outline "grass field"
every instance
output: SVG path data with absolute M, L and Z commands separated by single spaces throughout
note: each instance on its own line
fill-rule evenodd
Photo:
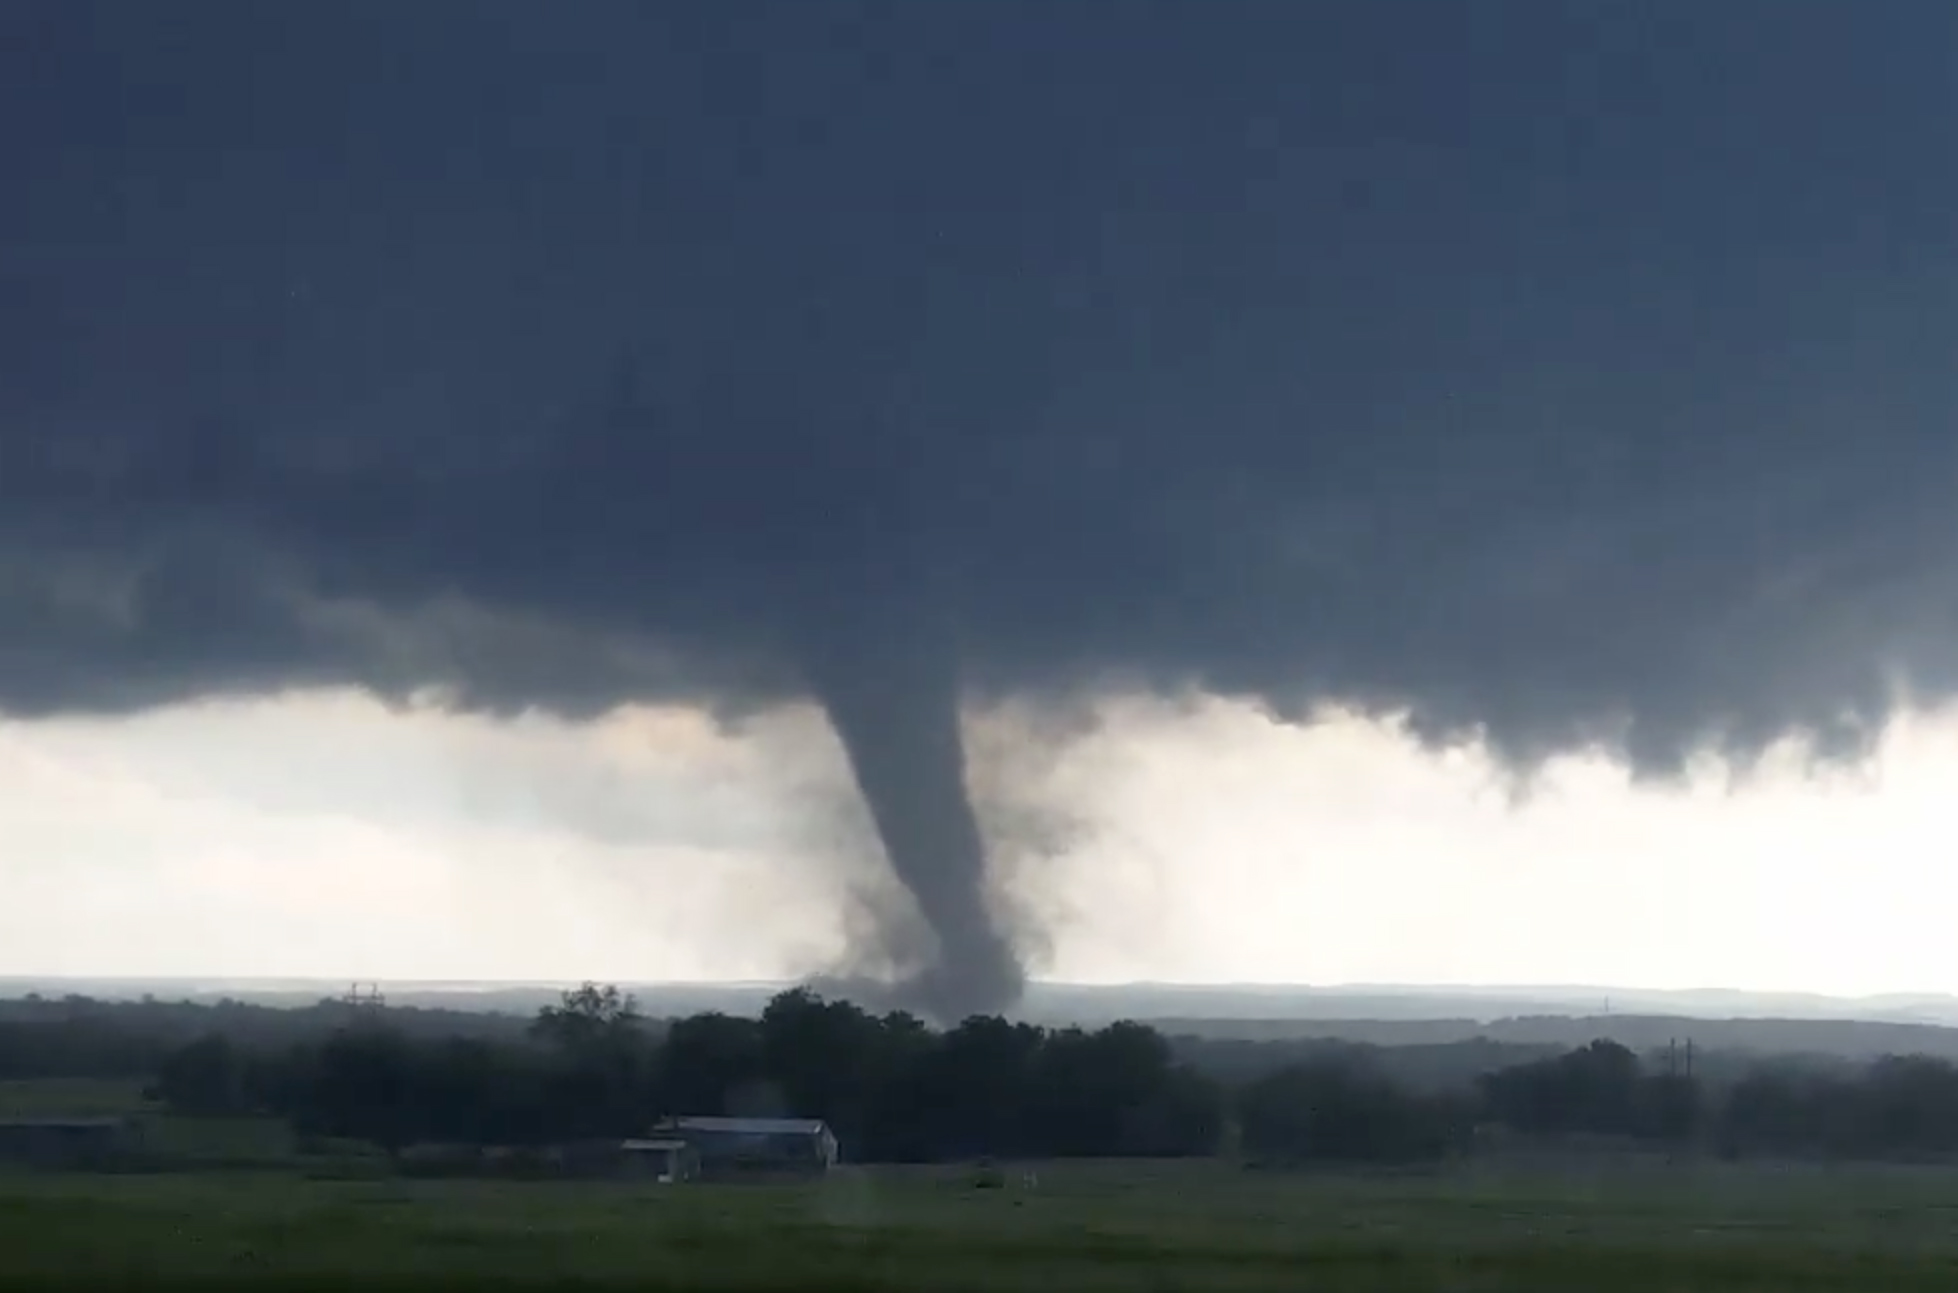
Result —
M 821 1185 L 780 1187 L 309 1181 L 290 1174 L 0 1178 L 0 1282 L 22 1287 L 72 1281 L 339 1287 L 622 1287 L 743 1290 L 943 1289 L 1344 1290 L 1856 1290 L 1877 1293 L 1958 1288 L 1958 1173 L 1904 1170 L 1770 1171 L 1712 1167 L 1563 1175 L 1468 1172 L 1424 1177 L 1298 1176 L 1241 1172 L 1219 1165 L 1045 1167 L 1037 1189 L 973 1190 L 957 1173 L 844 1171 Z

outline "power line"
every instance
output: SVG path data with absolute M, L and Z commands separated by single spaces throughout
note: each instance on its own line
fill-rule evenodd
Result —
M 342 999 L 342 1003 L 359 1010 L 377 1010 L 385 1008 L 386 1000 L 377 983 L 364 984 L 356 982 L 351 985 L 349 992 Z

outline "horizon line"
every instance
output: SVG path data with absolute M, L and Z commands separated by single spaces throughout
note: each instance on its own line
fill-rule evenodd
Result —
M 1713 985 L 1690 987 L 1649 987 L 1619 984 L 1549 983 L 1456 983 L 1359 981 L 1327 983 L 1248 981 L 1215 982 L 1141 979 L 1116 982 L 1032 980 L 1028 989 L 1092 993 L 1153 990 L 1192 993 L 1478 996 L 1596 996 L 1607 1007 L 1612 996 L 1641 997 L 1715 996 L 1804 999 L 1840 1002 L 1878 1002 L 1904 999 L 1958 1002 L 1958 994 L 1936 990 L 1899 989 L 1855 994 L 1796 988 L 1754 988 Z M 338 986 L 351 983 L 420 991 L 559 990 L 588 982 L 613 983 L 622 988 L 670 990 L 779 991 L 811 985 L 811 979 L 779 978 L 754 979 L 460 978 L 418 978 L 359 975 L 120 974 L 0 973 L 0 984 L 41 984 L 198 985 L 269 990 Z

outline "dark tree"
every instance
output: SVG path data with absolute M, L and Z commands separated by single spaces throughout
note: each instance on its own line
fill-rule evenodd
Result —
M 707 1013 L 674 1022 L 668 1030 L 656 1064 L 655 1103 L 661 1113 L 675 1115 L 716 1115 L 734 1113 L 783 1112 L 781 1099 L 767 1080 L 759 1022 L 718 1013 Z
M 1463 1108 L 1440 1098 L 1409 1095 L 1361 1064 L 1332 1061 L 1286 1068 L 1254 1082 L 1240 1094 L 1238 1106 L 1244 1152 L 1264 1161 L 1389 1162 L 1439 1158 L 1459 1142 L 1467 1129 Z
M 164 1057 L 149 1096 L 187 1114 L 213 1116 L 247 1112 L 251 1103 L 247 1093 L 246 1067 L 230 1041 L 221 1034 L 211 1033 Z

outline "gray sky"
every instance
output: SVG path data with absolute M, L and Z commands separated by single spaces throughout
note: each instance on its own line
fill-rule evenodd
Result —
M 1605 956 L 1576 907 L 1487 933 L 1517 857 L 1582 855 L 1621 913 L 1652 911 L 1645 884 L 1712 846 L 1675 844 L 1678 778 L 1715 750 L 1745 763 L 1789 736 L 1854 762 L 1914 703 L 1936 708 L 1958 682 L 1957 178 L 1958 12 L 1941 0 L 1844 3 L 1136 3 L 357 3 L 293 7 L 26 0 L 0 13 L 0 526 L 0 703 L 22 759 L 115 784 L 74 828 L 38 798 L 0 822 L 13 879 L 188 915 L 193 891 L 271 905 L 219 923 L 296 957 L 337 902 L 367 909 L 374 940 L 422 895 L 447 923 L 384 944 L 526 954 L 648 941 L 779 962 L 826 920 L 851 964 L 889 963 L 941 1014 L 1009 1002 L 1026 970 L 1168 921 L 1206 951 L 1148 953 L 1187 976 L 1240 955 L 1308 974 L 1347 931 L 1395 928 L 1410 977 L 1485 976 L 1446 955 Z M 1325 707 L 1400 718 L 1417 737 L 1382 786 L 1465 739 L 1513 775 L 1586 748 L 1675 787 L 1485 821 L 1435 831 L 1424 799 L 1391 828 L 1350 823 Z M 1867 913 L 1896 957 L 1921 906 L 1843 880 L 1825 901 L 1776 863 L 1717 880 L 1659 886 L 1691 910 Z M 782 734 L 699 740 L 749 773 L 703 771 L 669 733 L 614 767 L 596 753 L 622 705 L 764 724 L 820 711 L 844 748 Z M 1857 809 L 1788 783 L 1864 869 L 1910 808 Z M 1300 815 L 1239 844 L 1199 824 L 1241 795 Z M 765 891 L 784 933 L 702 940 L 712 912 Z M 328 691 L 441 708 L 385 721 L 326 706 Z M 1192 763 L 1145 794 L 1152 740 Z M 1422 840 L 1436 870 L 1372 888 Z M 309 694 L 218 721 L 205 702 Z M 1020 728 L 959 730 L 960 712 L 1023 714 Z M 546 735 L 497 725 L 527 712 L 572 725 Z M 1064 751 L 1115 763 L 1057 782 Z M 1137 719 L 1166 696 L 1202 720 Z M 153 785 L 203 769 L 201 799 Z M 1243 716 L 1260 707 L 1298 726 L 1275 736 Z M 1262 750 L 1244 784 L 1207 781 Z M 1566 871 L 1530 883 L 1577 903 Z M 880 846 L 912 907 L 878 882 Z

